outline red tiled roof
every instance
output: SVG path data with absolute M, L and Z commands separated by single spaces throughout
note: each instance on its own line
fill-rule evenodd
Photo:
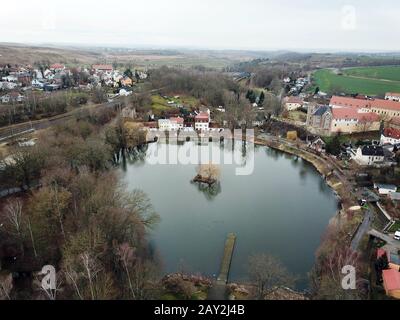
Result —
M 379 121 L 379 117 L 377 114 L 370 112 L 372 113 L 359 113 L 357 109 L 355 108 L 347 107 L 349 108 L 332 108 L 332 112 L 334 120 L 335 119 L 341 119 L 350 120 L 352 119 L 357 120 L 361 122 L 374 122 Z
M 64 69 L 65 67 L 65 66 L 61 64 L 55 63 L 56 64 L 52 64 L 50 67 L 50 69 Z
M 170 118 L 170 122 L 171 121 L 175 122 L 179 124 L 183 124 L 184 123 L 184 119 L 180 117 L 172 117 L 174 118 Z
M 332 108 L 332 112 L 334 120 L 335 119 L 357 119 L 358 115 L 358 113 L 356 109 L 352 108 Z
M 379 122 L 380 118 L 378 114 L 374 113 L 370 112 L 372 113 L 358 113 L 358 114 L 357 118 L 359 122 Z
M 369 100 L 357 99 L 349 97 L 347 97 L 333 96 L 330 101 L 330 105 L 333 106 L 347 107 L 358 108 L 362 108 L 369 107 Z
M 94 65 L 91 67 L 95 70 L 105 70 L 112 71 L 113 69 L 112 65 L 105 65 L 99 64 L 101 65 Z
M 205 121 L 203 120 L 207 121 L 209 120 L 209 116 L 208 113 L 204 112 L 202 112 L 198 114 L 195 118 L 195 120 L 201 120 Z
M 374 99 L 376 100 L 371 100 L 371 107 L 382 109 L 391 110 L 400 111 L 400 102 L 390 100 L 378 99 Z
M 398 129 L 390 128 L 386 128 L 384 131 L 384 136 L 387 137 L 393 138 L 396 139 L 400 139 L 400 130 Z
M 400 290 L 400 272 L 394 269 L 390 269 L 388 270 L 383 270 L 383 276 L 384 286 L 387 291 L 398 290 Z

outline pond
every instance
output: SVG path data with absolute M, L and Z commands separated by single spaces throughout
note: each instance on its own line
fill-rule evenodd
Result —
M 333 192 L 325 183 L 313 166 L 298 158 L 268 148 L 235 142 L 216 143 L 200 147 L 193 142 L 188 142 L 174 148 L 192 151 L 198 148 L 210 150 L 219 150 L 224 157 L 228 158 L 235 153 L 247 161 L 254 162 L 254 171 L 248 175 L 236 175 L 237 164 L 220 164 L 220 184 L 210 189 L 190 182 L 196 174 L 197 165 L 169 164 L 154 164 L 151 155 L 165 147 L 162 143 L 149 144 L 145 149 L 129 157 L 123 167 L 123 178 L 130 190 L 140 189 L 146 192 L 161 219 L 151 234 L 151 244 L 161 259 L 166 273 L 181 271 L 199 273 L 213 277 L 218 274 L 226 238 L 229 233 L 236 233 L 237 239 L 230 274 L 230 281 L 246 280 L 247 272 L 247 259 L 252 254 L 267 253 L 278 257 L 288 269 L 299 277 L 296 289 L 306 289 L 308 284 L 307 275 L 314 263 L 316 250 L 331 218 L 335 215 L 337 208 L 337 200 Z

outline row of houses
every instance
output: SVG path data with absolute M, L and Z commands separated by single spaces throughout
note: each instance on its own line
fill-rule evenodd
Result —
M 400 117 L 400 101 L 384 99 L 370 99 L 363 97 L 354 98 L 350 97 L 333 96 L 330 101 L 329 105 L 310 105 L 308 109 L 307 118 L 307 124 L 308 128 L 324 135 L 334 134 L 339 132 L 344 133 L 352 133 L 374 131 L 380 130 L 381 121 L 391 121 L 393 118 Z
M 182 130 L 186 128 L 193 128 L 193 123 L 185 123 L 184 118 L 177 116 L 179 117 L 171 117 L 168 119 L 158 119 L 158 129 L 164 131 L 175 131 Z M 209 108 L 205 111 L 202 111 L 196 114 L 194 118 L 194 130 L 199 131 L 210 131 L 211 115 Z

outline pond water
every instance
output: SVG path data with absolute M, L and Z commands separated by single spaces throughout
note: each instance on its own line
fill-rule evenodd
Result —
M 241 142 L 216 143 L 200 147 L 192 142 L 187 142 L 182 146 L 175 147 L 193 151 L 197 148 L 220 151 L 227 158 L 235 152 L 249 163 L 254 160 L 254 170 L 251 175 L 240 176 L 236 175 L 237 165 L 220 164 L 220 184 L 211 189 L 203 188 L 190 182 L 196 174 L 197 165 L 173 165 L 155 164 L 150 160 L 153 153 L 167 146 L 160 143 L 149 144 L 146 149 L 127 159 L 123 166 L 123 178 L 130 190 L 140 189 L 146 192 L 161 219 L 151 234 L 151 244 L 161 259 L 166 273 L 179 271 L 196 272 L 214 277 L 218 274 L 227 233 L 236 233 L 237 239 L 230 274 L 230 281 L 246 280 L 247 268 L 246 263 L 250 254 L 267 253 L 278 257 L 288 269 L 299 277 L 296 289 L 306 289 L 308 284 L 307 274 L 312 268 L 315 258 L 315 252 L 330 220 L 337 210 L 337 201 L 332 190 L 326 185 L 323 179 L 311 165 L 298 158 L 268 148 L 248 145 L 246 149 Z

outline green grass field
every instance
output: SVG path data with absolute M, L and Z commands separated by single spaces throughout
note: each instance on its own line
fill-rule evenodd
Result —
M 391 81 L 400 81 L 400 66 L 381 66 L 379 67 L 369 67 L 353 68 L 345 69 L 342 71 L 345 75 L 364 78 L 379 79 Z
M 329 93 L 337 93 L 341 92 L 349 94 L 354 93 L 369 95 L 377 95 L 384 96 L 386 92 L 400 92 L 400 81 L 388 81 L 385 79 L 380 80 L 380 79 L 357 78 L 353 76 L 340 75 L 336 74 L 331 70 L 325 69 L 314 72 L 314 85 L 319 87 L 321 91 Z M 376 71 L 376 73 L 365 71 L 366 74 L 381 74 L 386 77 L 395 76 L 393 72 L 389 72 L 385 66 L 385 70 Z M 359 73 L 363 68 L 357 68 Z
M 180 96 L 180 97 L 176 99 L 172 96 L 171 99 L 164 99 L 162 96 L 158 95 L 154 95 L 151 97 L 152 101 L 152 109 L 154 113 L 158 115 L 159 114 L 163 111 L 166 111 L 174 107 L 168 104 L 168 101 L 173 101 L 178 104 L 181 104 L 188 107 L 196 107 L 200 105 L 199 100 L 191 96 Z

